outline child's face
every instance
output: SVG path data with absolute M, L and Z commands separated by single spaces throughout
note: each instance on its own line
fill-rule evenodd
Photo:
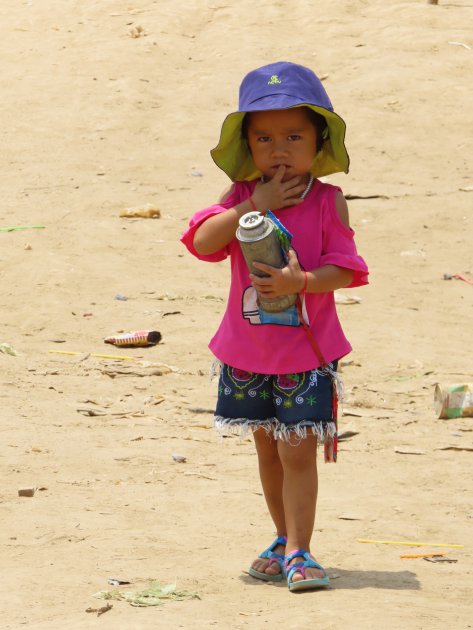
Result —
M 317 132 L 309 117 L 306 108 L 300 107 L 284 110 L 274 110 L 258 112 L 254 112 L 247 114 L 249 118 L 247 130 L 249 147 L 255 164 L 265 177 L 271 179 L 281 164 L 287 168 L 282 181 L 286 181 L 296 176 L 306 176 L 309 172 L 316 154 Z

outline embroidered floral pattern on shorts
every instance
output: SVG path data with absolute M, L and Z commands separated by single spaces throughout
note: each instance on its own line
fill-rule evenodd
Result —
M 270 376 L 250 372 L 229 366 L 230 365 L 224 365 L 221 372 L 219 384 L 219 395 L 231 396 L 236 400 L 243 400 L 247 397 L 252 400 L 258 396 L 264 400 L 271 398 Z
M 303 420 L 331 421 L 332 380 L 327 371 L 322 369 L 315 369 L 306 372 L 274 375 L 259 374 L 222 364 L 219 378 L 217 415 L 230 418 L 246 418 L 250 420 L 264 420 L 275 417 L 282 422 L 291 423 Z

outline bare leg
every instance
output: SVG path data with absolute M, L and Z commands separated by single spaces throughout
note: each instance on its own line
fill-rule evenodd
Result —
M 254 432 L 254 437 L 258 458 L 259 470 L 262 487 L 266 502 L 272 519 L 275 525 L 278 536 L 286 535 L 286 528 L 283 498 L 283 470 L 278 451 L 278 443 L 274 438 L 263 429 L 259 429 Z M 259 558 L 253 562 L 252 567 L 258 571 L 274 575 L 280 572 L 278 565 L 274 563 L 268 567 L 268 560 Z M 273 551 L 284 555 L 285 551 L 284 546 L 280 545 Z
M 282 464 L 283 472 L 283 498 L 285 518 L 287 529 L 287 554 L 299 548 L 310 552 L 310 542 L 314 528 L 318 487 L 317 461 L 316 457 L 317 439 L 314 435 L 310 435 L 294 444 L 280 440 L 277 443 L 279 456 Z M 323 577 L 323 573 L 317 569 L 310 568 L 306 572 L 307 579 Z M 296 581 L 303 579 L 302 575 L 296 571 L 292 579 Z M 293 563 L 300 561 L 303 558 L 294 558 Z

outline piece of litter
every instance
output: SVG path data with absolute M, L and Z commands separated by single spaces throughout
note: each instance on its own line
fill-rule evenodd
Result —
M 356 361 L 352 360 L 347 360 L 349 361 L 343 361 L 339 362 L 340 369 L 341 368 L 354 366 L 355 367 L 360 367 L 363 365 L 362 364 Z
M 155 345 L 159 343 L 162 337 L 160 332 L 152 330 L 138 330 L 112 336 L 109 336 L 104 339 L 104 343 L 111 344 L 120 347 L 146 347 Z
M 342 413 L 343 416 L 362 417 L 363 417 L 364 414 L 359 411 L 360 410 L 355 411 L 348 408 L 349 407 L 344 407 Z
M 8 232 L 17 230 L 36 229 L 45 229 L 46 226 L 42 226 L 41 225 L 37 226 L 22 226 L 4 227 L 0 227 L 0 231 L 8 231 Z
M 435 552 L 433 553 L 409 554 L 404 554 L 400 555 L 400 558 L 407 559 L 412 559 L 425 558 L 430 557 L 445 556 L 447 552 Z
M 420 547 L 423 546 L 433 547 L 450 548 L 464 548 L 464 545 L 447 544 L 439 543 L 424 542 L 402 541 L 376 540 L 366 539 L 356 539 L 356 542 L 362 543 L 379 544 L 410 546 Z
M 204 479 L 217 481 L 217 479 L 209 476 L 204 475 L 199 473 L 189 472 L 185 472 L 184 475 L 189 476 L 194 476 L 199 477 Z
M 404 257 L 425 257 L 426 255 L 425 251 L 424 251 L 420 249 L 415 249 L 417 250 L 408 250 L 402 251 L 401 250 L 400 255 Z
M 144 400 L 144 404 L 149 405 L 157 405 L 162 403 L 166 399 L 162 396 L 149 396 Z
M 120 213 L 120 218 L 161 218 L 161 210 L 157 207 L 151 204 L 147 204 L 140 207 L 128 208 Z
M 132 357 L 116 355 L 98 354 L 86 353 L 71 351 L 49 350 L 48 353 L 52 354 L 56 354 L 74 356 L 78 356 L 85 355 L 86 358 L 91 357 L 110 359 L 116 360 L 135 361 L 139 360 L 138 357 Z
M 471 50 L 471 47 L 463 42 L 449 41 L 448 44 L 453 45 L 455 45 L 463 47 L 468 50 Z
M 356 521 L 361 520 L 363 519 L 359 516 L 346 514 L 347 515 L 342 515 L 338 516 L 338 519 L 343 520 Z
M 345 198 L 348 200 L 371 199 L 389 199 L 390 197 L 385 195 L 375 194 L 362 195 L 346 193 Z M 397 99 L 396 101 L 392 101 L 387 104 L 391 104 L 390 105 L 398 103 Z
M 447 450 L 460 451 L 473 452 L 473 447 L 463 446 L 446 446 L 448 447 L 443 447 L 435 449 L 436 450 Z
M 338 435 L 338 441 L 341 442 L 346 440 L 359 434 L 359 432 L 355 431 L 345 431 Z
M 123 301 L 127 301 L 129 298 L 125 295 L 119 293 L 114 296 L 114 300 Z
M 113 578 L 112 577 L 108 578 L 108 584 L 112 585 L 113 586 L 128 585 L 132 583 L 130 582 L 125 580 L 121 580 L 117 578 Z
M 86 416 L 92 417 L 99 416 L 103 416 L 107 415 L 107 413 L 99 410 L 96 410 L 92 408 L 77 408 L 77 412 L 82 414 Z
M 348 296 L 341 293 L 337 291 L 336 290 L 334 294 L 335 296 L 335 303 L 338 304 L 357 304 L 362 302 L 362 298 L 361 298 L 357 296 Z
M 213 414 L 215 410 L 211 408 L 191 407 L 189 407 L 189 411 L 196 414 L 207 414 L 205 413 Z
M 184 463 L 188 460 L 187 459 L 185 456 L 177 454 L 172 454 L 172 459 L 177 462 L 180 463 Z
M 459 274 L 453 274 L 453 277 L 460 280 L 472 285 L 473 285 L 473 280 L 463 275 Z
M 94 597 L 109 600 L 111 599 L 127 601 L 130 605 L 139 607 L 163 605 L 166 602 L 162 600 L 172 600 L 181 601 L 189 599 L 200 599 L 199 594 L 188 591 L 177 591 L 175 583 L 162 586 L 158 581 L 150 583 L 149 587 L 141 591 L 121 591 L 117 590 L 111 591 L 101 591 L 95 594 Z
M 90 607 L 85 610 L 86 613 L 97 613 L 97 617 L 112 609 L 113 605 L 109 603 L 106 604 L 106 605 L 99 608 L 94 608 Z
M 24 487 L 18 489 L 18 496 L 23 497 L 33 497 L 35 493 L 36 488 L 34 487 Z
M 8 354 L 9 355 L 14 356 L 18 356 L 18 353 L 12 347 L 9 343 L 0 343 L 0 353 Z
M 431 557 L 424 557 L 423 559 L 430 562 L 439 563 L 443 562 L 450 563 L 455 563 L 459 561 L 456 559 L 452 559 L 447 557 L 443 557 L 439 554 L 438 554 Z
M 425 451 L 424 450 L 416 449 L 405 448 L 401 448 L 397 447 L 399 448 L 395 448 L 395 453 L 407 455 L 424 455 Z
M 459 279 L 469 284 L 473 285 L 473 280 L 465 276 L 460 274 L 455 273 L 457 274 L 444 273 L 443 278 L 445 280 Z

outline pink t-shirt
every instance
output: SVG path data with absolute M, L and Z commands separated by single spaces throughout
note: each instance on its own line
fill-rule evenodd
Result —
M 284 311 L 287 316 L 283 323 L 265 323 L 265 314 L 258 308 L 255 291 L 250 282 L 248 269 L 236 237 L 224 248 L 210 255 L 201 255 L 196 252 L 193 242 L 196 230 L 208 218 L 240 203 L 251 195 L 257 184 L 253 182 L 236 182 L 232 192 L 225 202 L 208 207 L 196 213 L 192 218 L 181 240 L 192 254 L 201 260 L 213 262 L 221 261 L 230 256 L 231 268 L 231 283 L 226 311 L 219 327 L 208 347 L 218 359 L 234 367 L 253 372 L 268 374 L 286 374 L 307 371 L 320 366 L 320 362 L 308 340 L 306 333 L 295 317 L 295 306 L 292 312 Z M 274 211 L 275 215 L 292 235 L 292 246 L 296 251 L 301 267 L 306 270 L 312 270 L 325 265 L 334 265 L 353 270 L 354 276 L 350 288 L 367 284 L 368 269 L 364 260 L 358 255 L 354 241 L 354 231 L 343 224 L 336 209 L 335 201 L 338 188 L 315 179 L 312 188 L 303 202 L 299 205 Z M 307 293 L 304 298 L 303 313 L 327 363 L 340 358 L 352 350 L 343 332 L 336 311 L 333 291 L 319 294 Z

